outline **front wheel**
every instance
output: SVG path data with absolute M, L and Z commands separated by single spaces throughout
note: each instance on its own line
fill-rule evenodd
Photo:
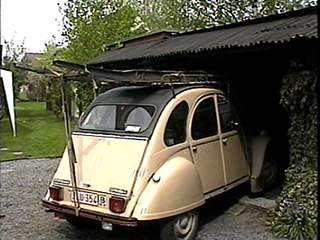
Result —
M 193 210 L 186 213 L 177 216 L 166 222 L 162 227 L 160 232 L 160 236 L 162 240 L 193 240 L 195 237 L 197 232 L 198 226 L 198 224 L 199 214 L 197 210 Z
M 264 189 L 267 190 L 274 186 L 278 177 L 278 169 L 277 162 L 274 160 L 268 159 L 263 163 L 262 175 L 264 179 Z

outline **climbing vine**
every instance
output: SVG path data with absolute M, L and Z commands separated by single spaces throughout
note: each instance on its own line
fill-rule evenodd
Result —
M 317 194 L 317 177 L 318 173 L 317 168 L 317 106 L 316 86 L 317 82 L 317 69 L 310 70 L 302 69 L 302 67 L 298 62 L 294 62 L 290 72 L 284 77 L 281 92 L 281 97 L 280 104 L 285 108 L 289 115 L 290 120 L 290 124 L 288 132 L 289 136 L 289 151 L 290 163 L 289 167 L 285 172 L 285 181 L 283 190 L 276 202 L 276 207 L 270 214 L 269 223 L 273 232 L 279 237 L 285 237 L 291 239 L 314 239 L 317 235 L 317 209 L 318 205 Z

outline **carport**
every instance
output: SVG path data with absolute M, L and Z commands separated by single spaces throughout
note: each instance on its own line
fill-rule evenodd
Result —
M 297 63 L 303 67 L 299 69 L 307 70 L 314 69 L 317 62 L 318 42 L 317 25 L 317 7 L 310 7 L 302 10 L 221 26 L 188 32 L 158 32 L 132 39 L 108 46 L 108 51 L 103 55 L 90 61 L 88 65 L 94 67 L 98 67 L 102 69 L 135 69 L 178 70 L 186 71 L 195 70 L 200 70 L 216 75 L 218 79 L 229 83 L 231 97 L 238 112 L 243 125 L 253 134 L 258 134 L 265 129 L 272 137 L 278 141 L 278 148 L 284 150 L 278 155 L 284 168 L 288 165 L 288 139 L 287 135 L 288 127 L 288 115 L 279 104 L 281 87 L 283 77 L 293 69 Z

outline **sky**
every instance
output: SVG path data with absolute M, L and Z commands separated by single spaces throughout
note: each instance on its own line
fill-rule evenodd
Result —
M 12 40 L 17 44 L 21 44 L 24 39 L 27 52 L 43 52 L 45 49 L 45 43 L 53 39 L 53 34 L 57 40 L 61 40 L 62 16 L 59 11 L 57 3 L 63 3 L 67 0 L 1 0 L 1 43 L 5 39 L 9 41 Z

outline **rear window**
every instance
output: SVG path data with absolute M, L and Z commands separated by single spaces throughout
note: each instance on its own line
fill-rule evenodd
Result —
M 131 132 L 136 133 L 145 131 L 149 126 L 153 117 L 156 109 L 152 106 L 121 105 L 100 105 L 92 108 L 91 110 L 80 123 L 80 128 L 84 129 L 93 130 L 119 131 L 126 132 Z

